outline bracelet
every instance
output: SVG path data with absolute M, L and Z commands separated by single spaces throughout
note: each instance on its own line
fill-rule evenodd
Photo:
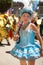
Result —
M 40 50 L 43 51 L 43 49 Z
M 43 51 L 42 49 L 41 51 Z

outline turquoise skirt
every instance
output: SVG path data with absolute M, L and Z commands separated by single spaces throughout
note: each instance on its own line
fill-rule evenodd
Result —
M 40 57 L 40 49 L 41 47 L 39 43 L 38 42 L 34 42 L 34 45 L 29 45 L 22 47 L 18 44 L 15 45 L 13 49 L 12 49 L 10 53 L 15 57 L 19 58 L 20 59 L 33 60 L 34 60 Z

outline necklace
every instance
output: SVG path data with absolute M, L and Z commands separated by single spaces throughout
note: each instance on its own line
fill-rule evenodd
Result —
M 28 26 L 30 22 L 26 23 L 28 24 L 23 24 L 21 27 L 21 29 L 25 30 L 27 26 Z

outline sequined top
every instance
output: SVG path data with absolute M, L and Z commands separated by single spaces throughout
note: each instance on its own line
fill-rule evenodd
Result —
M 31 45 L 35 45 L 34 44 L 35 32 L 34 31 L 30 29 L 26 30 L 22 30 L 21 28 L 20 33 L 20 40 L 19 44 L 22 48 L 23 47 Z

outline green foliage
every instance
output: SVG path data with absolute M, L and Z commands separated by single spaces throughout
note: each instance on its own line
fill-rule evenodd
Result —
M 0 0 L 0 3 L 11 3 L 12 0 Z
M 11 6 L 11 4 L 12 0 L 0 0 L 0 12 L 2 13 L 9 9 Z

